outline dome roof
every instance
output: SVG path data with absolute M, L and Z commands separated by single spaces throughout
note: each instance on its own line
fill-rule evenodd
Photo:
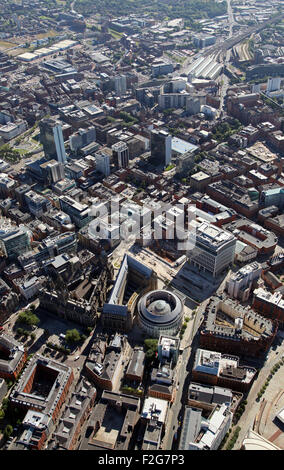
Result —
M 165 300 L 161 299 L 157 300 L 155 300 L 155 301 L 149 304 L 148 309 L 150 312 L 156 315 L 164 315 L 171 312 L 171 308 L 169 304 Z
M 154 324 L 169 324 L 182 316 L 183 306 L 181 301 L 177 295 L 172 292 L 164 290 L 155 290 L 149 292 L 142 297 L 139 302 L 138 307 L 139 315 L 147 322 Z

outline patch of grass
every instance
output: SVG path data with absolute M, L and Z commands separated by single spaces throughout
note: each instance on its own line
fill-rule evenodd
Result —
M 48 37 L 54 37 L 58 35 L 59 33 L 57 31 L 50 29 L 47 33 L 43 33 L 36 35 L 36 39 L 42 39 Z
M 115 39 L 120 39 L 123 35 L 123 33 L 121 33 L 115 30 L 109 28 L 108 31 Z
M 15 43 L 11 43 L 6 41 L 0 41 L 0 48 L 5 48 L 7 49 L 18 46 L 19 45 Z

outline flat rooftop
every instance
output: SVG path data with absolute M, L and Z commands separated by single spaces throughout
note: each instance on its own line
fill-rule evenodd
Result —
M 172 151 L 173 151 L 180 154 L 184 154 L 188 152 L 193 152 L 198 149 L 198 146 L 197 146 L 186 141 L 178 138 L 176 137 L 172 137 Z

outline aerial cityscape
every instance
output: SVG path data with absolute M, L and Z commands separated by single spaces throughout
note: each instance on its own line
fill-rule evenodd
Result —
M 0 0 L 0 451 L 56 450 L 95 451 L 107 457 L 99 463 L 128 467 L 139 461 L 143 464 L 184 464 L 183 456 L 191 450 L 284 450 L 284 0 Z

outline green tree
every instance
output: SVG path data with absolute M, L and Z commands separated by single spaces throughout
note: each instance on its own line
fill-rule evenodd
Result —
M 155 357 L 157 352 L 158 340 L 156 339 L 150 339 L 150 338 L 144 340 L 144 343 L 146 351 L 145 355 L 147 360 L 150 362 L 150 361 L 154 360 Z
M 5 438 L 8 439 L 11 435 L 13 431 L 13 427 L 9 424 L 5 427 L 4 432 L 4 434 L 3 432 Z
M 77 329 L 71 329 L 66 331 L 65 340 L 68 344 L 74 344 L 78 343 L 81 339 L 80 333 L 79 333 Z
M 16 323 L 21 323 L 25 324 L 29 326 L 36 326 L 39 324 L 40 320 L 35 314 L 30 311 L 26 311 L 20 313 L 16 321 Z

